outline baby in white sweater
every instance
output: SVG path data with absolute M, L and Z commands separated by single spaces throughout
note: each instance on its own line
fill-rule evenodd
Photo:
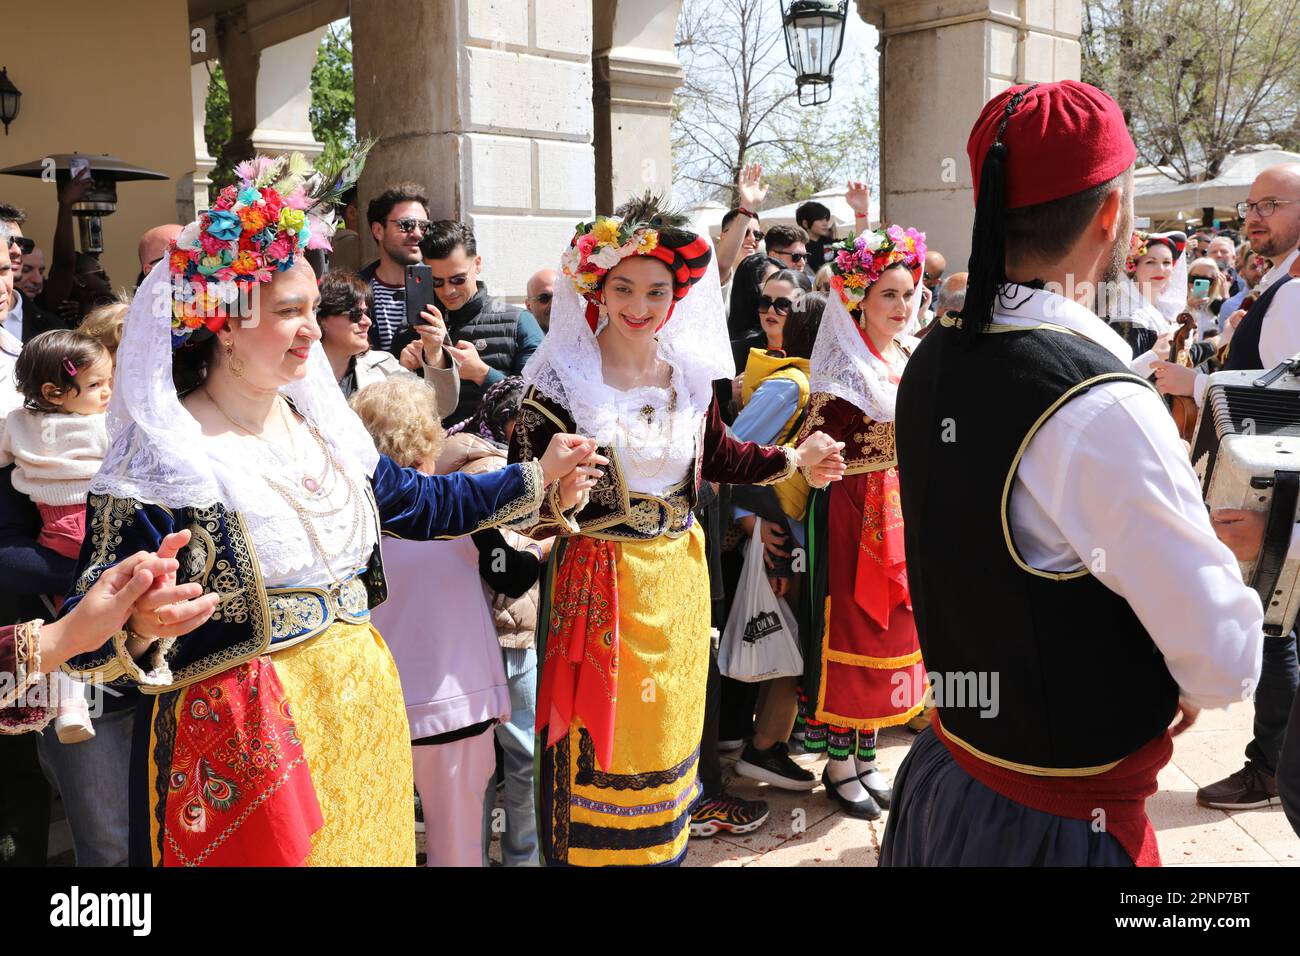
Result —
M 40 334 L 23 346 L 14 369 L 14 379 L 25 403 L 9 413 L 0 424 L 0 468 L 13 464 L 12 485 L 35 503 L 43 521 L 38 543 L 64 556 L 76 559 L 85 535 L 85 508 L 90 482 L 102 464 L 108 448 L 105 413 L 111 393 L 112 359 L 107 350 L 95 339 L 75 331 L 55 330 Z M 73 742 L 94 736 L 82 688 L 61 674 L 56 728 L 62 742 Z
M 14 464 L 12 487 L 29 497 L 40 511 L 43 525 L 38 543 L 72 559 L 78 556 L 85 531 L 85 505 L 91 480 L 98 471 L 107 452 L 105 412 L 111 394 L 112 358 L 99 341 L 74 331 L 52 330 L 35 337 L 22 348 L 15 370 L 15 381 L 24 399 L 23 407 L 9 413 L 0 429 L 0 467 Z

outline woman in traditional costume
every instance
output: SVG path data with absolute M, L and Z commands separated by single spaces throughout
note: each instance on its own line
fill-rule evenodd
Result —
M 822 778 L 828 794 L 852 816 L 874 820 L 890 802 L 890 786 L 875 764 L 877 729 L 905 723 L 924 708 L 924 671 L 908 590 L 894 441 L 895 397 L 903 368 L 916 340 L 902 333 L 912 317 L 914 292 L 922 274 L 926 249 L 923 233 L 892 226 L 836 244 L 831 292 L 810 364 L 812 395 L 803 428 L 805 436 L 822 431 L 845 444 L 846 478 L 828 491 L 815 491 L 808 507 L 809 593 L 804 683 L 805 748 L 830 756 Z M 826 483 L 809 475 L 809 484 L 816 488 Z
M 601 217 L 580 225 L 563 259 L 548 336 L 524 371 L 528 386 L 511 444 L 510 460 L 527 460 L 554 434 L 573 431 L 594 438 L 610 467 L 574 509 L 549 495 L 529 532 L 538 537 L 559 534 L 544 591 L 539 642 L 543 668 L 538 697 L 539 819 L 543 856 L 554 865 L 647 865 L 680 863 L 686 852 L 691 806 L 698 792 L 696 767 L 703 717 L 710 629 L 709 579 L 702 531 L 691 515 L 701 482 L 772 483 L 804 467 L 823 484 L 839 475 L 838 447 L 824 435 L 812 436 L 800 450 L 738 442 L 725 432 L 714 397 L 713 382 L 735 376 L 713 250 L 706 238 L 684 231 L 663 214 L 642 206 L 621 219 Z
M 65 609 L 73 610 L 98 578 L 132 551 L 155 550 L 167 533 L 189 529 L 173 585 L 156 588 L 108 643 L 72 660 L 78 676 L 143 690 L 132 757 L 131 822 L 132 862 L 147 865 L 414 865 L 412 762 L 403 698 L 393 658 L 369 621 L 370 609 L 387 596 L 378 538 L 382 532 L 418 541 L 460 535 L 533 512 L 552 482 L 591 454 L 591 442 L 560 437 L 543 458 L 480 477 L 423 475 L 383 457 L 342 396 L 322 347 L 315 312 L 320 294 L 303 250 L 328 245 L 334 185 L 296 156 L 240 163 L 238 184 L 224 188 L 210 210 L 186 228 L 137 293 L 126 321 L 109 415 L 110 451 L 91 489 L 79 579 Z M 177 641 L 176 590 L 194 582 L 220 599 L 212 620 Z M 554 500 L 575 500 L 586 477 L 576 473 L 550 489 Z

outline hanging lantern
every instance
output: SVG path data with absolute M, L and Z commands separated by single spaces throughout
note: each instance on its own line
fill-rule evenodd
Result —
M 9 126 L 16 118 L 19 112 L 22 94 L 9 79 L 7 73 L 7 68 L 0 68 L 0 123 L 4 124 L 5 136 L 8 136 Z
M 784 33 L 788 60 L 795 72 L 799 103 L 804 106 L 824 104 L 831 98 L 834 65 L 841 51 L 846 18 L 847 0 L 793 0 L 787 8 L 783 0 L 782 7 Z

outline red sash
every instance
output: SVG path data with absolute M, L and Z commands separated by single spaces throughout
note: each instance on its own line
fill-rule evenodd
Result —
M 269 657 L 259 657 L 187 688 L 178 716 L 164 819 L 163 866 L 300 866 L 311 852 L 311 837 L 324 823 L 304 753 L 283 688 Z
M 596 760 L 602 769 L 609 768 L 613 754 L 619 653 L 618 620 L 619 616 L 615 543 L 606 540 L 580 536 L 569 539 L 556 572 L 551 598 L 551 615 L 536 709 L 537 729 L 550 725 L 545 747 L 552 746 L 566 735 L 574 719 L 579 717 L 593 739 Z
M 897 468 L 892 468 L 868 473 L 865 477 L 866 489 L 862 506 L 862 525 L 855 572 L 854 595 L 859 606 L 883 629 L 888 629 L 892 610 L 902 604 L 911 607 L 907 578 L 902 514 Z
M 1173 747 L 1170 734 L 1166 731 L 1104 773 L 1079 777 L 1047 777 L 1028 774 L 996 766 L 980 759 L 948 739 L 942 731 L 939 709 L 932 712 L 931 726 L 961 768 L 981 783 L 1014 802 L 1052 815 L 1079 820 L 1104 820 L 1105 830 L 1113 836 L 1138 867 L 1160 866 L 1160 858 L 1155 833 L 1145 810 L 1145 800 L 1157 791 L 1157 773 L 1171 760 Z M 1098 808 L 1105 812 L 1103 817 L 1097 817 Z

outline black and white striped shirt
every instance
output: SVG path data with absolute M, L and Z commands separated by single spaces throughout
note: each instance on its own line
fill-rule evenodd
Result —
M 390 349 L 393 338 L 405 323 L 405 293 L 404 286 L 391 286 L 372 276 L 370 280 L 372 295 L 372 310 L 371 317 L 378 335 L 379 347 L 385 351 Z

